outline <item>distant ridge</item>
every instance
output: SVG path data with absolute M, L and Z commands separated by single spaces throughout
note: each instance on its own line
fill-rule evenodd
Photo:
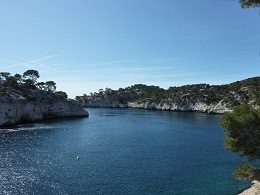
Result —
M 109 88 L 99 90 L 99 92 L 92 93 L 89 95 L 77 96 L 76 100 L 84 106 L 87 107 L 113 107 L 136 108 L 179 111 L 193 111 L 211 113 L 222 113 L 226 111 L 231 111 L 234 107 L 243 103 L 252 105 L 256 107 L 260 105 L 260 76 L 234 82 L 229 84 L 220 85 L 198 84 L 186 85 L 178 87 L 170 87 L 166 90 L 161 88 L 158 86 L 149 86 L 142 84 L 137 84 L 124 88 L 120 88 L 117 90 L 113 90 Z

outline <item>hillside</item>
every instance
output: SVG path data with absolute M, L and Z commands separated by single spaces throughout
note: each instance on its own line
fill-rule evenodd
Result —
M 39 78 L 39 74 L 38 71 L 32 70 L 28 70 L 22 75 L 17 74 L 13 76 L 7 72 L 0 72 L 0 126 L 11 125 L 23 122 L 29 122 L 39 120 L 46 118 L 67 117 L 77 117 L 88 116 L 88 112 L 84 110 L 80 104 L 74 100 L 68 100 L 65 92 L 60 91 L 56 92 L 56 85 L 54 81 L 41 82 L 37 83 L 37 78 Z
M 240 105 L 242 103 L 250 104 L 256 106 L 260 106 L 260 76 L 251 78 L 224 85 L 217 85 L 201 84 L 187 85 L 179 87 L 171 87 L 166 90 L 156 86 L 149 86 L 141 84 L 137 84 L 132 86 L 115 90 L 108 88 L 104 90 L 100 89 L 99 92 L 92 93 L 89 95 L 77 96 L 76 100 L 86 107 L 125 107 L 132 108 L 155 109 L 161 110 L 184 111 L 194 111 L 212 113 L 221 113 L 232 110 L 234 106 Z

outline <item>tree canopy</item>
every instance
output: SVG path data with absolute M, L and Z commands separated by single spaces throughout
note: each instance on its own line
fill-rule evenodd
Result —
M 20 90 L 35 89 L 42 90 L 54 93 L 56 90 L 56 84 L 54 81 L 38 82 L 37 83 L 37 79 L 41 76 L 37 70 L 27 70 L 21 75 L 16 73 L 13 77 L 9 72 L 0 72 L 0 95 L 8 95 L 13 90 Z M 59 95 L 59 96 L 67 98 L 67 94 L 65 92 L 59 91 L 59 92 L 55 94 Z
M 242 8 L 246 8 L 255 7 L 260 7 L 260 0 L 240 0 L 240 5 L 241 3 Z
M 254 161 L 259 163 L 260 155 L 260 109 L 256 109 L 249 105 L 245 104 L 242 104 L 234 109 L 232 113 L 224 113 L 221 120 L 221 125 L 223 126 L 225 134 L 228 136 L 224 141 L 224 148 L 232 152 L 237 152 L 242 159 L 247 162 L 251 162 Z M 239 180 L 248 180 L 253 179 L 260 180 L 260 171 L 259 167 L 254 167 L 249 164 L 245 164 L 239 166 L 234 170 L 235 178 Z
M 44 84 L 46 85 L 47 91 L 52 91 L 53 93 L 56 89 L 56 83 L 53 81 L 48 81 Z
M 36 70 L 28 70 L 24 72 L 23 75 L 24 81 L 28 83 L 30 85 L 34 85 L 37 81 L 37 80 L 40 76 L 38 71 Z

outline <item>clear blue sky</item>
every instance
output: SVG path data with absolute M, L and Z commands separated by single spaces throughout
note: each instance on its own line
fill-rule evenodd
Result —
M 164 88 L 189 84 L 205 83 L 214 84 L 224 84 L 260 75 L 260 8 L 242 9 L 236 0 L 201 0 L 197 1 L 191 0 L 180 1 L 176 0 L 25 0 L 21 1 L 9 0 L 0 0 L 0 72 L 21 73 L 29 69 L 35 69 L 39 71 L 41 76 L 40 81 L 52 80 L 56 82 L 58 89 L 67 92 L 71 98 L 84 93 L 88 94 L 108 87 L 114 89 L 140 83 L 150 85 L 157 85 Z

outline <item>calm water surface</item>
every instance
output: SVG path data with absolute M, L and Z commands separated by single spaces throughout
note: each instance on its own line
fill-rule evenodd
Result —
M 249 184 L 233 180 L 232 170 L 242 161 L 235 155 L 223 149 L 223 140 L 225 136 L 220 125 L 221 115 L 210 115 L 199 113 L 184 113 L 123 109 L 89 108 L 90 118 L 52 120 L 31 124 L 26 124 L 7 129 L 2 129 L 0 133 L 0 194 L 139 194 L 176 194 L 193 195 L 214 194 L 229 195 L 236 194 Z M 78 155 L 80 159 L 76 160 Z

